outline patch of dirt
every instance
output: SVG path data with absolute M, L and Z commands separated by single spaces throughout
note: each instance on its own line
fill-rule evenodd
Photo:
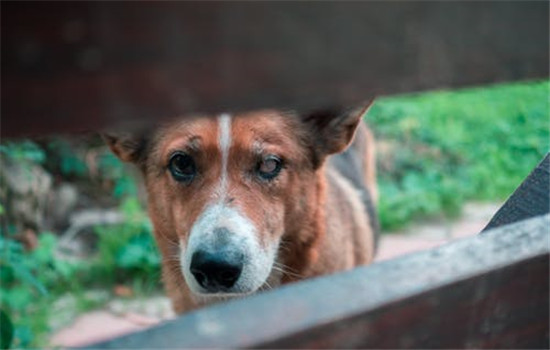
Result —
M 78 347 L 87 345 L 148 328 L 163 321 L 173 319 L 175 315 L 171 307 L 170 300 L 165 296 L 155 296 L 148 298 L 136 298 L 132 299 L 124 298 L 117 298 L 109 302 L 104 308 L 92 311 L 79 315 L 66 326 L 59 329 L 50 339 L 50 345 L 57 347 Z
M 486 225 L 502 204 L 500 203 L 480 203 L 472 202 L 466 204 L 463 209 L 463 213 L 460 218 L 452 221 L 436 220 L 412 224 L 405 229 L 391 232 L 384 232 L 381 238 L 377 256 L 375 261 L 381 261 L 389 259 L 405 254 L 433 248 L 454 240 L 474 235 L 480 232 Z

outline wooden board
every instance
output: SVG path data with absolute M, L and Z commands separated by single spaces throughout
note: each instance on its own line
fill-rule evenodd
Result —
M 24 136 L 97 129 L 121 120 L 147 119 L 152 120 L 196 111 L 219 112 L 271 107 L 307 110 L 334 105 L 354 105 L 375 95 L 548 77 L 548 2 L 421 2 L 177 2 L 119 2 L 97 1 L 57 2 L 1 1 L 2 136 Z
M 544 158 L 528 176 L 508 199 L 492 218 L 483 231 L 536 216 L 545 214 L 550 212 L 550 152 Z
M 550 215 L 545 215 L 488 231 L 484 234 L 451 243 L 441 247 L 342 273 L 290 285 L 274 291 L 200 310 L 148 330 L 99 344 L 92 344 L 90 348 L 269 348 L 549 348 L 549 239 Z

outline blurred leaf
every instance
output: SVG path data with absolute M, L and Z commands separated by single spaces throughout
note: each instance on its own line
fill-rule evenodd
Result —
M 35 300 L 36 296 L 28 286 L 18 285 L 2 291 L 2 299 L 7 301 L 5 305 L 9 310 L 14 310 L 18 311 L 25 310 L 27 306 Z
M 125 176 L 124 171 L 124 166 L 120 159 L 111 152 L 106 152 L 101 154 L 98 158 L 98 165 L 100 174 L 106 178 L 111 179 L 118 179 Z
M 14 332 L 13 325 L 9 317 L 2 308 L 0 310 L 0 349 L 9 349 L 12 341 Z
M 59 172 L 66 177 L 76 176 L 74 177 L 82 177 L 88 173 L 88 167 L 81 154 L 78 153 L 76 148 L 66 139 L 57 138 L 50 141 L 47 146 L 49 151 L 49 163 L 51 168 Z
M 120 208 L 123 213 L 128 220 L 142 219 L 145 214 L 137 197 L 133 196 L 124 199 L 121 204 Z
M 2 267 L 3 272 L 2 274 L 4 279 L 9 275 L 14 278 L 37 289 L 43 295 L 48 294 L 42 283 L 36 278 L 26 264 L 28 261 L 23 256 L 24 251 L 20 243 L 12 239 L 0 236 L 0 252 L 2 253 L 0 256 L 0 264 Z
M 24 348 L 28 347 L 31 343 L 33 339 L 33 333 L 29 326 L 16 326 L 14 332 L 14 343 L 13 345 L 18 348 Z
M 40 264 L 44 264 L 51 263 L 54 259 L 54 253 L 57 246 L 57 237 L 52 233 L 48 232 L 44 232 L 39 235 L 37 248 L 31 252 L 31 254 L 35 260 Z
M 18 161 L 26 161 L 41 164 L 45 161 L 45 152 L 40 146 L 33 142 L 29 140 L 25 140 L 18 142 L 8 142 L 0 146 L 0 153 L 2 153 L 13 160 Z
M 128 177 L 122 177 L 118 179 L 117 179 L 115 183 L 115 186 L 113 191 L 113 195 L 117 198 L 121 198 L 127 196 L 135 196 L 137 193 L 137 188 L 132 178 Z
M 11 266 L 14 272 L 15 276 L 25 283 L 37 289 L 41 294 L 46 295 L 48 294 L 46 289 L 40 281 L 32 274 L 30 270 L 25 267 L 24 265 L 16 263 L 12 263 Z

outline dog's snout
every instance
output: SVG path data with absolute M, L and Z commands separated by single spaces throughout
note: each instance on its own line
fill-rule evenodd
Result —
M 209 292 L 216 292 L 229 289 L 234 286 L 241 274 L 243 267 L 243 258 L 242 254 L 229 254 L 226 252 L 219 252 L 211 253 L 204 250 L 200 250 L 193 253 L 191 263 L 190 270 L 199 285 L 204 288 Z

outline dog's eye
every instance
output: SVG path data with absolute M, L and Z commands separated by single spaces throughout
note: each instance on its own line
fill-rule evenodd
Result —
M 280 173 L 282 166 L 282 161 L 278 157 L 274 156 L 269 156 L 260 161 L 257 167 L 257 173 L 261 178 L 266 180 L 270 180 L 276 177 Z
M 195 163 L 192 157 L 184 153 L 180 153 L 178 152 L 171 156 L 169 163 L 169 169 L 173 177 L 177 181 L 182 181 L 189 182 L 195 177 L 196 173 L 196 168 Z

